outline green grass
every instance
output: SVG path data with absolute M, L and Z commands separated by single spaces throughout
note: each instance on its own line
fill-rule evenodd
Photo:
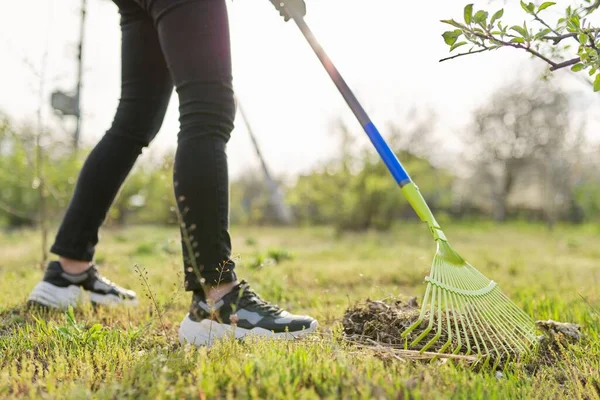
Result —
M 240 277 L 247 279 L 262 296 L 294 312 L 307 313 L 319 319 L 321 326 L 318 336 L 292 343 L 225 341 L 210 349 L 183 347 L 176 342 L 178 325 L 188 307 L 189 294 L 183 291 L 177 229 L 139 227 L 118 231 L 104 231 L 98 254 L 105 275 L 136 290 L 142 299 L 138 308 L 96 309 L 86 306 L 72 314 L 61 312 L 35 316 L 23 311 L 27 294 L 43 274 L 39 266 L 39 238 L 37 232 L 0 233 L 0 398 L 255 398 L 462 398 L 477 399 L 538 398 L 600 398 L 593 382 L 600 386 L 600 229 L 594 226 L 559 227 L 552 233 L 536 225 L 452 224 L 446 231 L 454 247 L 485 275 L 498 282 L 505 293 L 537 319 L 550 319 L 581 324 L 588 339 L 569 350 L 563 361 L 530 374 L 520 366 L 508 367 L 499 380 L 493 373 L 471 372 L 467 367 L 446 362 L 417 362 L 388 358 L 369 350 L 361 350 L 341 341 L 341 319 L 347 307 L 365 298 L 380 299 L 392 296 L 421 296 L 435 247 L 423 225 L 404 225 L 387 234 L 368 233 L 337 236 L 329 229 L 232 229 Z M 146 296 L 147 290 L 134 266 L 145 273 L 159 309 Z M 279 263 L 264 263 L 257 269 L 256 257 L 279 258 Z

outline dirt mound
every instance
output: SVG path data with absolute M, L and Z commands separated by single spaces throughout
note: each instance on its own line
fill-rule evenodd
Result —
M 346 339 L 360 343 L 369 344 L 373 342 L 380 344 L 395 346 L 403 346 L 405 339 L 400 336 L 418 317 L 420 312 L 415 299 L 405 303 L 399 300 L 395 300 L 388 304 L 382 301 L 375 301 L 368 299 L 364 302 L 348 309 L 344 316 L 343 320 L 344 334 Z
M 420 310 L 415 298 L 406 301 L 398 300 L 376 301 L 368 299 L 348 309 L 343 318 L 344 338 L 352 343 L 369 346 L 380 346 L 397 349 L 419 350 L 437 334 L 436 325 L 418 344 L 414 349 L 409 346 L 411 342 L 426 330 L 429 320 L 429 315 L 425 315 L 424 321 L 405 338 L 400 335 L 419 318 Z M 564 348 L 569 344 L 577 343 L 583 336 L 578 325 L 547 320 L 535 322 L 542 334 L 539 338 L 540 345 L 534 361 L 535 364 L 545 364 L 556 361 Z M 441 350 L 448 340 L 445 329 L 441 334 L 440 338 L 426 350 L 430 353 L 435 353 Z M 455 334 L 451 345 L 444 350 L 445 354 L 451 352 L 458 346 Z M 458 354 L 468 354 L 464 339 Z M 497 347 L 491 340 L 480 344 L 492 348 Z M 473 355 L 479 353 L 473 345 L 469 354 Z M 472 345 L 475 341 L 470 336 L 469 340 Z
M 529 364 L 527 368 L 534 369 L 542 365 L 552 365 L 561 359 L 565 357 L 565 350 L 569 345 L 579 343 L 584 337 L 580 325 L 572 323 L 564 323 L 551 320 L 536 321 L 536 326 L 543 333 L 539 338 L 539 350 L 535 362 Z
M 418 319 L 420 311 L 415 297 L 409 300 L 405 301 L 396 299 L 385 302 L 381 301 L 374 301 L 369 299 L 348 309 L 343 319 L 344 333 L 346 339 L 356 343 L 370 345 L 376 344 L 399 348 L 406 348 L 412 350 L 419 350 L 437 335 L 436 325 L 413 349 L 409 344 L 426 330 L 429 322 L 429 314 L 425 313 L 424 321 L 405 338 L 401 337 L 402 333 Z M 444 329 L 439 338 L 426 351 L 436 353 L 448 342 L 448 335 Z M 457 341 L 453 339 L 449 349 L 456 349 Z M 461 354 L 467 354 L 467 348 L 463 344 Z M 443 319 L 443 326 L 446 326 L 444 314 Z M 476 352 L 477 348 L 473 348 L 471 353 Z

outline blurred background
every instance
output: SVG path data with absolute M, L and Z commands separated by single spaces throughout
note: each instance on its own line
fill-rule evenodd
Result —
M 547 77 L 547 67 L 520 51 L 508 49 L 438 62 L 449 55 L 441 35 L 446 28 L 439 20 L 462 17 L 463 0 L 433 0 L 426 3 L 389 0 L 307 0 L 309 24 L 422 191 L 440 220 L 456 219 L 508 221 L 523 220 L 546 224 L 595 222 L 600 220 L 600 95 L 593 93 L 589 84 L 567 69 Z M 284 23 L 267 0 L 229 2 L 235 87 L 241 107 L 229 147 L 231 183 L 231 223 L 238 225 L 330 225 L 341 231 L 385 230 L 415 216 L 294 23 Z M 109 0 L 24 0 L 3 3 L 0 19 L 0 221 L 3 230 L 37 226 L 50 235 L 68 203 L 81 165 L 87 154 L 110 126 L 120 94 L 120 36 L 118 8 Z M 119 195 L 106 222 L 107 227 L 129 224 L 176 224 L 171 178 L 178 123 L 178 101 L 174 95 L 166 120 L 154 143 L 145 151 Z M 518 2 L 484 1 L 475 4 L 485 8 L 505 7 L 505 20 L 523 19 Z

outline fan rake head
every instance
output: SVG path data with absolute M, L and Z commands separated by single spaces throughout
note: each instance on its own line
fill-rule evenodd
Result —
M 537 344 L 534 321 L 502 293 L 497 284 L 487 278 L 468 263 L 444 240 L 437 240 L 437 250 L 429 276 L 424 279 L 428 282 L 419 318 L 401 335 L 405 338 L 407 347 L 414 348 L 419 347 L 422 352 L 434 346 L 440 354 L 446 352 L 469 354 L 474 354 L 485 359 L 487 365 L 492 359 L 497 363 L 520 357 L 528 353 Z M 426 325 L 425 329 L 417 336 L 410 334 L 416 329 Z M 446 339 L 446 343 L 439 342 Z

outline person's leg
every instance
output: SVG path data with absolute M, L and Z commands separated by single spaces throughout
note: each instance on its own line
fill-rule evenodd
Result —
M 316 330 L 317 321 L 309 317 L 293 315 L 263 300 L 244 282 L 238 283 L 234 271 L 234 264 L 231 260 L 231 240 L 228 231 L 229 204 L 226 147 L 235 118 L 235 107 L 232 79 L 228 19 L 225 0 L 146 0 L 145 5 L 155 21 L 161 44 L 180 99 L 180 133 L 174 173 L 174 186 L 182 222 L 182 242 L 187 290 L 194 292 L 189 314 L 184 318 L 179 331 L 180 341 L 201 345 L 223 336 L 232 328 L 236 337 L 242 337 L 248 334 L 291 338 Z M 199 276 L 205 281 L 202 285 Z
M 235 266 L 231 258 L 231 239 L 228 231 L 229 217 L 229 189 L 226 146 L 234 126 L 235 106 L 232 82 L 231 59 L 226 5 L 223 0 L 158 0 L 146 2 L 146 6 L 155 21 L 161 44 L 180 100 L 180 129 L 174 167 L 174 188 L 180 216 L 186 290 L 202 293 L 203 287 L 208 289 L 207 297 L 212 296 L 217 290 L 230 288 L 236 283 Z
M 60 257 L 59 262 L 50 262 L 44 280 L 33 292 L 29 299 L 50 306 L 71 301 L 70 293 L 76 293 L 80 286 L 92 292 L 97 302 L 103 302 L 105 292 L 111 302 L 117 302 L 120 297 L 129 300 L 135 299 L 135 293 L 123 289 L 101 278 L 91 264 L 98 241 L 98 232 L 115 197 L 144 147 L 148 146 L 160 128 L 173 90 L 173 85 L 161 49 L 153 22 L 144 10 L 131 0 L 116 0 L 121 14 L 122 42 L 122 73 L 121 98 L 111 127 L 88 156 L 81 171 L 71 200 L 55 239 L 51 251 Z M 59 288 L 66 294 L 62 297 Z M 100 280 L 104 283 L 94 283 Z

